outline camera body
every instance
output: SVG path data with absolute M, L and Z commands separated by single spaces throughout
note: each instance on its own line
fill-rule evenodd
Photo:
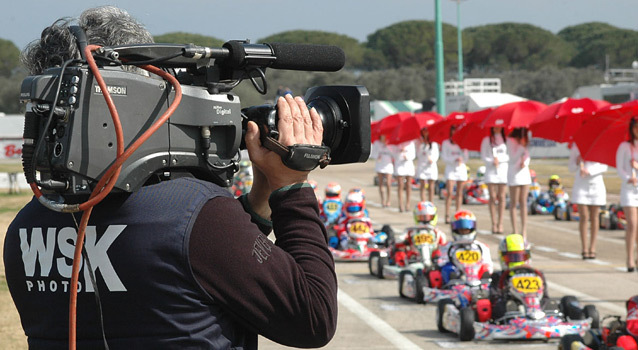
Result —
M 260 113 L 248 113 L 242 109 L 239 97 L 223 86 L 235 86 L 221 79 L 241 79 L 242 73 L 259 69 L 263 77 L 263 60 L 250 67 L 224 64 L 224 59 L 212 60 L 204 65 L 199 57 L 195 69 L 191 62 L 181 58 L 167 61 L 163 67 L 187 67 L 175 72 L 182 89 L 182 101 L 170 119 L 165 123 L 124 162 L 114 188 L 115 191 L 133 192 L 150 181 L 159 181 L 187 174 L 227 187 L 231 185 L 234 173 L 238 170 L 239 156 L 247 120 L 255 120 L 267 134 L 276 134 L 266 116 L 277 119 L 274 107 L 262 108 Z M 61 68 L 50 68 L 40 75 L 26 77 L 22 84 L 20 99 L 28 104 L 25 120 L 23 163 L 28 183 L 36 182 L 44 194 L 56 194 L 65 197 L 90 195 L 100 178 L 117 157 L 115 126 L 109 109 L 94 76 L 85 63 Z M 306 96 L 306 103 L 317 108 L 324 123 L 324 140 L 331 149 L 332 164 L 338 164 L 367 161 L 370 150 L 369 96 L 364 87 L 359 86 L 311 87 Z M 172 86 L 163 79 L 125 71 L 119 67 L 103 63 L 99 69 L 120 117 L 125 148 L 133 142 L 165 112 L 176 96 Z M 141 56 L 140 60 L 162 56 L 165 50 L 173 49 L 175 45 L 155 46 L 162 48 L 156 52 L 147 45 L 127 46 L 124 52 Z M 34 178 L 37 171 L 40 179 Z

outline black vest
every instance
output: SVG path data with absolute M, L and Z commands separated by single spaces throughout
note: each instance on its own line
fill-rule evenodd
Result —
M 251 348 L 256 346 L 256 334 L 247 331 L 231 319 L 200 286 L 193 275 L 189 261 L 189 238 L 194 223 L 203 205 L 212 198 L 219 196 L 231 196 L 227 190 L 210 183 L 193 179 L 178 179 L 142 188 L 134 194 L 109 197 L 93 210 L 86 233 L 85 245 L 96 279 L 102 305 L 106 336 L 110 349 L 206 349 Z M 72 259 L 76 235 L 76 226 L 70 214 L 50 211 L 33 199 L 17 216 L 10 226 L 5 239 L 4 255 L 7 283 L 18 310 L 31 349 L 68 348 L 68 306 Z M 80 269 L 77 315 L 77 349 L 100 349 L 103 344 L 95 295 L 85 266 Z

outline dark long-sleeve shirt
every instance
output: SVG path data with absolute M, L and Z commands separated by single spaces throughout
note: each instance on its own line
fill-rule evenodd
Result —
M 196 279 L 223 309 L 251 330 L 283 345 L 301 347 L 316 347 L 326 345 L 335 333 L 337 318 L 337 284 L 332 255 L 328 249 L 326 231 L 319 217 L 316 198 L 310 186 L 274 192 L 269 201 L 272 212 L 272 226 L 276 240 L 274 244 L 264 235 L 269 228 L 265 225 L 257 225 L 238 200 L 232 198 L 218 197 L 211 200 L 204 206 L 194 225 L 190 241 L 190 259 Z

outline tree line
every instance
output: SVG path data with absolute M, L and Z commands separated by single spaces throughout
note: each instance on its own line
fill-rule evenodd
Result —
M 602 83 L 607 61 L 612 68 L 629 68 L 634 60 L 638 59 L 638 32 L 598 22 L 591 22 L 565 28 L 556 34 L 530 24 L 506 23 L 469 27 L 462 30 L 464 78 L 501 78 L 503 91 L 547 103 L 571 95 L 578 86 Z M 346 52 L 346 67 L 337 73 L 306 72 L 267 70 L 269 89 L 266 95 L 260 95 L 246 81 L 233 90 L 246 106 L 273 101 L 277 86 L 289 86 L 295 94 L 303 94 L 309 86 L 335 84 L 355 84 L 367 86 L 372 99 L 425 101 L 435 97 L 435 38 L 434 21 L 413 20 L 400 22 L 378 30 L 367 37 L 367 41 L 362 43 L 346 35 L 320 31 L 293 30 L 258 39 L 253 42 L 281 42 L 337 45 Z M 19 63 L 19 48 L 9 40 L 0 39 L 0 111 L 7 113 L 21 113 L 23 107 L 18 102 L 20 83 L 27 74 Z M 458 76 L 457 27 L 443 23 L 443 33 L 445 80 L 453 80 Z M 155 36 L 155 42 L 176 43 L 191 43 L 204 46 L 219 47 L 226 41 L 214 37 L 180 32 Z

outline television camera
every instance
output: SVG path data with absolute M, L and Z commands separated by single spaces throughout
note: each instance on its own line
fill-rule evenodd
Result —
M 324 132 L 322 146 L 298 145 L 284 147 L 277 142 L 277 115 L 275 107 L 269 104 L 242 108 L 239 97 L 230 91 L 247 78 L 262 95 L 267 93 L 266 68 L 313 71 L 337 71 L 343 67 L 346 57 L 340 48 L 333 46 L 278 43 L 252 44 L 247 41 L 229 41 L 219 48 L 177 44 L 144 44 L 101 47 L 92 54 L 121 118 L 124 146 L 130 145 L 164 113 L 176 97 L 173 86 L 157 76 L 125 70 L 121 66 L 140 66 L 152 64 L 175 77 L 182 89 L 182 101 L 168 121 L 160 126 L 122 165 L 114 190 L 131 193 L 147 183 L 181 176 L 187 174 L 228 187 L 238 167 L 247 121 L 252 120 L 258 124 L 263 145 L 277 152 L 288 167 L 300 170 L 310 170 L 319 165 L 365 162 L 370 154 L 370 128 L 369 95 L 364 86 L 323 86 L 310 88 L 304 96 L 307 106 L 316 108 L 323 122 Z M 73 201 L 74 196 L 89 196 L 106 170 L 117 158 L 115 127 L 109 107 L 84 56 L 67 62 L 61 66 L 48 69 L 40 75 L 28 76 L 22 83 L 20 97 L 26 104 L 23 155 L 23 164 L 27 182 L 36 184 L 44 194 Z

